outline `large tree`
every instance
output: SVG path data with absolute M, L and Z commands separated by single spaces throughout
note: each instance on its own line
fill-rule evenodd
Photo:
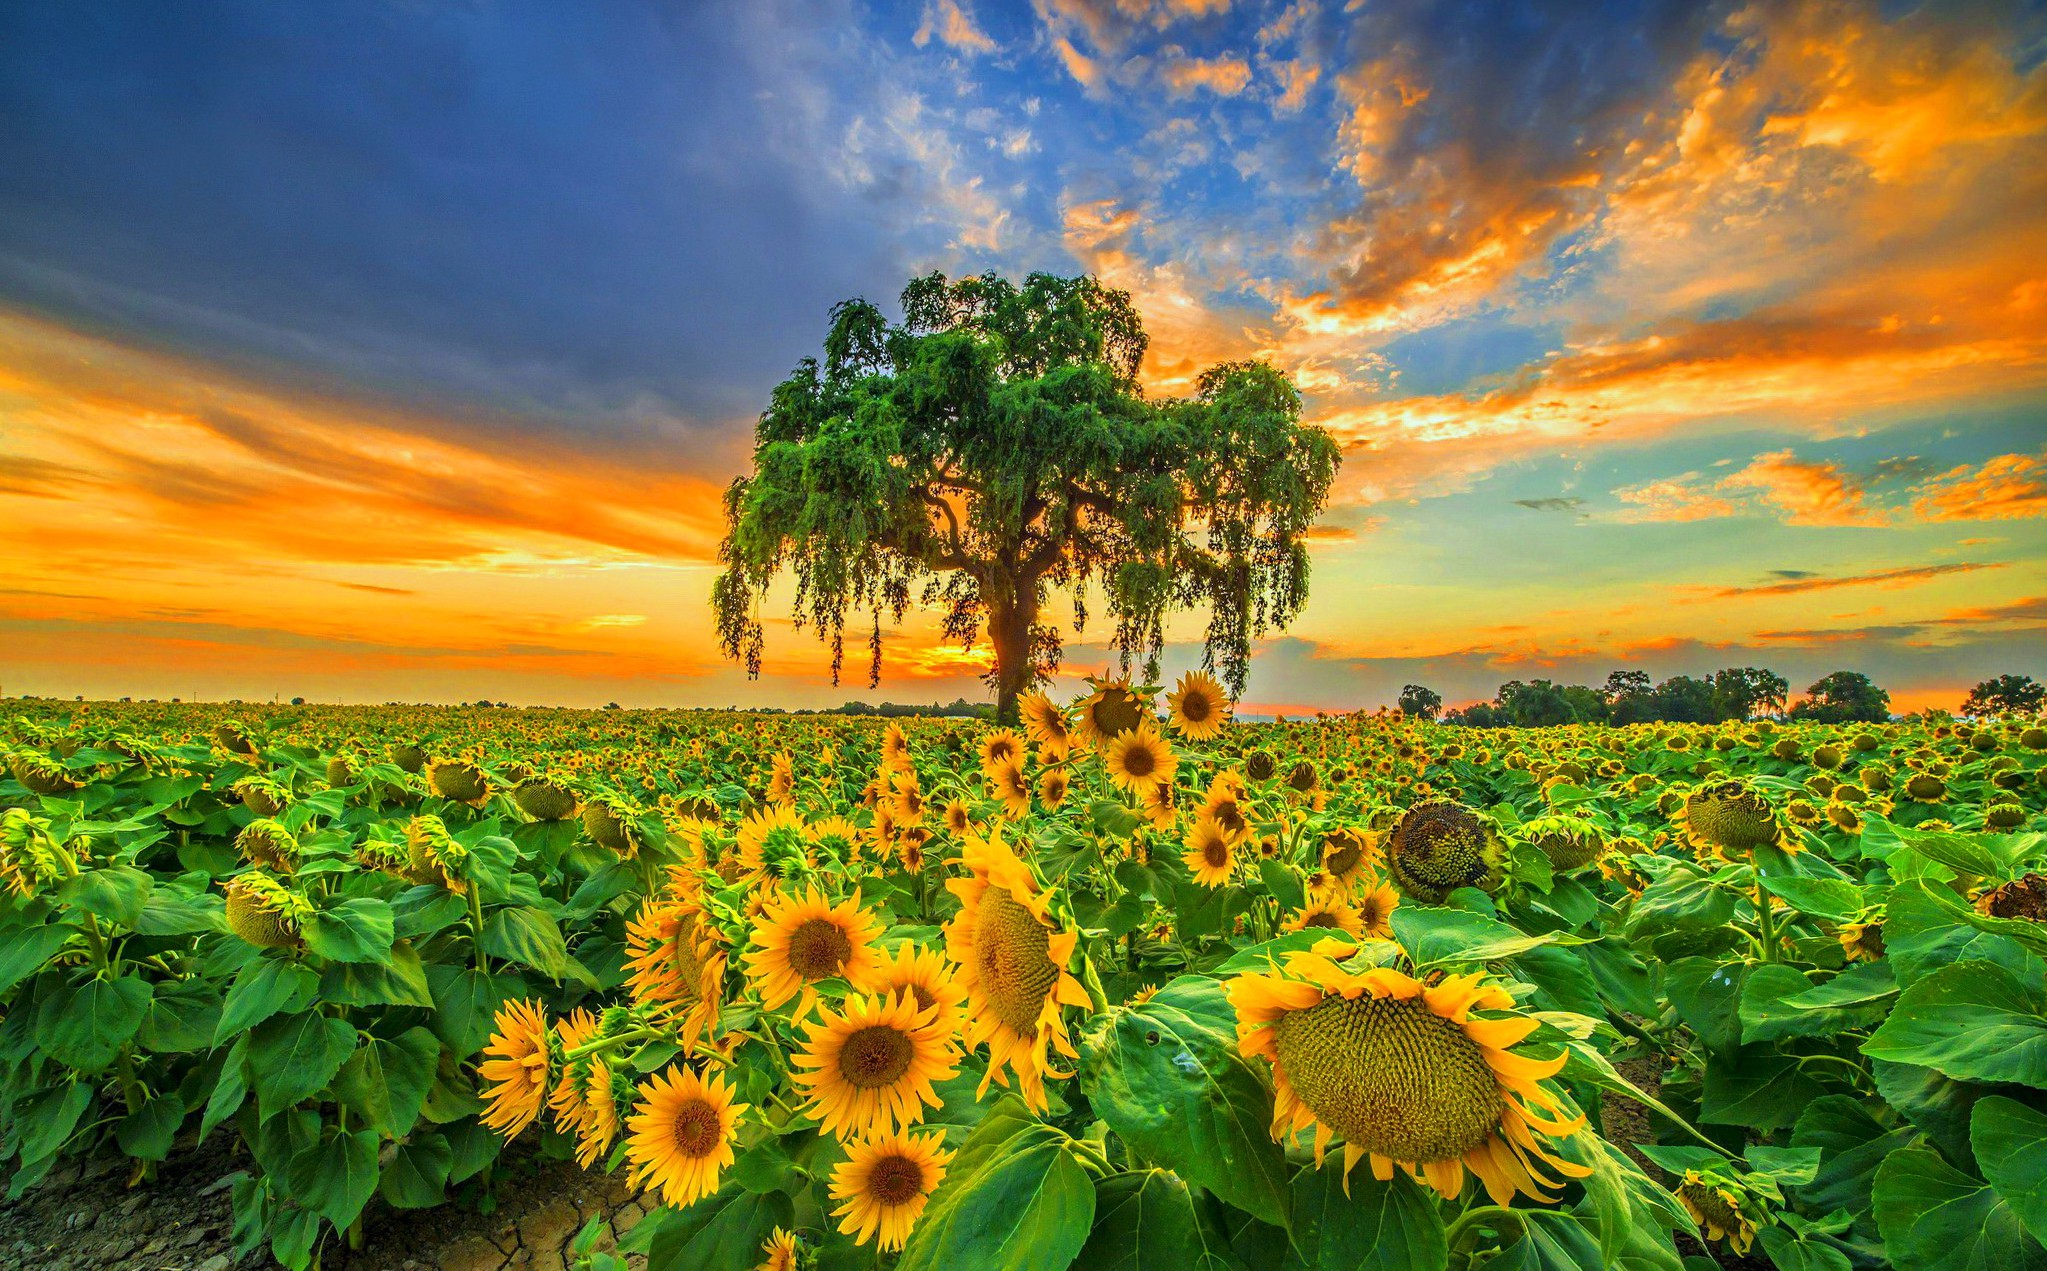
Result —
M 884 617 L 898 621 L 914 598 L 943 609 L 945 636 L 969 646 L 987 629 L 999 717 L 1013 719 L 1019 695 L 1060 665 L 1061 636 L 1043 617 L 1053 588 L 1066 589 L 1082 629 L 1091 583 L 1105 597 L 1120 663 L 1155 675 L 1168 614 L 1206 607 L 1205 663 L 1240 693 L 1253 639 L 1292 620 L 1307 597 L 1306 533 L 1323 507 L 1341 457 L 1328 433 L 1300 422 L 1301 398 L 1283 374 L 1259 362 L 1224 363 L 1201 374 L 1191 400 L 1153 400 L 1137 383 L 1148 339 L 1127 294 L 1088 278 L 1031 274 L 1020 286 L 992 274 L 951 281 L 937 272 L 909 283 L 898 324 L 863 299 L 835 306 L 821 359 L 807 358 L 775 391 L 757 426 L 753 475 L 736 479 L 725 495 L 728 528 L 714 600 L 723 649 L 758 675 L 763 651 L 762 598 L 783 569 L 795 575 L 795 619 L 829 644 L 836 682 L 849 612 L 872 613 L 869 683 L 879 681 Z
M 1889 694 L 1860 672 L 1836 671 L 1809 685 L 1807 699 L 1796 704 L 1789 713 L 1792 718 L 1827 723 L 1864 722 L 1881 722 L 1890 718 Z
M 2025 716 L 2039 713 L 2047 701 L 2047 688 L 2030 676 L 2006 674 L 1977 683 L 1961 707 L 1961 713 L 1971 716 Z

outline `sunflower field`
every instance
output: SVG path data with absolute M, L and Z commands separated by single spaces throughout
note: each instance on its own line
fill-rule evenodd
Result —
M 236 1140 L 235 1235 L 242 1254 L 305 1269 L 394 1210 L 482 1204 L 537 1155 L 623 1174 L 657 1206 L 622 1246 L 656 1271 L 898 1267 L 902 1271 L 1215 1271 L 1777 1267 L 1783 1270 L 2047 1268 L 2047 728 L 2025 719 L 1465 730 L 1381 715 L 1238 723 L 1216 682 L 1195 672 L 1172 688 L 1099 680 L 1075 702 L 1028 697 L 1018 729 L 947 720 L 672 712 L 28 703 L 0 731 L 0 1153 L 16 1196 L 70 1155 L 119 1154 L 138 1184 L 211 1135 Z

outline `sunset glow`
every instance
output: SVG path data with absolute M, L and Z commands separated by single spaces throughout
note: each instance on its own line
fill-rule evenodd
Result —
M 980 697 L 989 652 L 944 645 L 935 614 L 913 610 L 873 689 L 858 670 L 834 688 L 826 650 L 774 608 L 759 682 L 720 655 L 709 605 L 727 484 L 746 467 L 753 418 L 848 295 L 886 303 L 915 272 L 1090 272 L 1131 293 L 1151 333 L 1146 390 L 1180 396 L 1216 361 L 1262 357 L 1287 372 L 1346 450 L 1303 618 L 1253 659 L 1246 712 L 1373 709 L 1415 681 L 1467 703 L 1508 679 L 1771 666 L 1798 687 L 1842 666 L 1869 672 L 1903 709 L 1955 705 L 1980 677 L 2047 673 L 2047 77 L 2038 12 L 1848 2 L 1695 6 L 1560 19 L 1423 6 L 1209 0 L 943 0 L 902 6 L 777 1 L 733 10 L 491 9 L 359 19 L 241 4 L 186 30 L 150 10 L 16 5 L 0 29 L 0 577 L 0 693 L 795 706 Z M 1109 665 L 1101 629 L 1067 633 L 1073 675 Z M 1168 645 L 1173 675 L 1199 659 L 1198 619 Z

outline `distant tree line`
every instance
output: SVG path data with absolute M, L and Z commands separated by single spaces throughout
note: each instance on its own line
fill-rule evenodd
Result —
M 1805 699 L 1786 706 L 1790 683 L 1782 676 L 1762 668 L 1736 666 L 1702 677 L 1679 675 L 1657 682 L 1640 670 L 1616 670 L 1601 687 L 1558 683 L 1545 679 L 1501 684 L 1493 700 L 1443 714 L 1441 695 L 1423 685 L 1405 685 L 1396 703 L 1403 714 L 1471 727 L 1536 727 L 1578 723 L 1628 724 L 1650 722 L 1712 723 L 1769 716 L 1828 723 L 1884 721 L 1891 715 L 1889 694 L 1861 672 L 1835 671 L 1808 686 Z M 2007 674 L 1979 682 L 1959 710 L 1968 716 L 2037 715 L 2047 704 L 2047 688 L 2029 676 Z

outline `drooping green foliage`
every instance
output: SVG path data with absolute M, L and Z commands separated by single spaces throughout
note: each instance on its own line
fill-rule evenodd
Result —
M 899 324 L 862 299 L 837 305 L 822 351 L 776 388 L 757 426 L 753 474 L 734 481 L 725 498 L 729 530 L 714 598 L 723 649 L 758 674 L 764 647 L 760 603 L 784 568 L 796 578 L 795 618 L 829 644 L 836 679 L 850 612 L 871 612 L 870 684 L 880 677 L 883 619 L 899 620 L 913 599 L 943 607 L 945 636 L 968 646 L 987 628 L 1000 715 L 1012 716 L 1017 696 L 1061 663 L 1061 635 L 1042 615 L 1054 587 L 1066 589 L 1083 629 L 1091 591 L 1105 596 L 1120 662 L 1155 668 L 1171 612 L 1206 608 L 1205 662 L 1240 692 L 1253 639 L 1292 620 L 1308 593 L 1306 534 L 1324 505 L 1340 459 L 1325 431 L 1302 423 L 1300 396 L 1281 372 L 1258 362 L 1225 363 L 1202 374 L 1192 400 L 1151 400 L 1137 382 L 1148 339 L 1128 296 L 1088 278 L 1031 274 L 1020 286 L 992 275 L 950 281 L 935 273 L 909 283 Z

